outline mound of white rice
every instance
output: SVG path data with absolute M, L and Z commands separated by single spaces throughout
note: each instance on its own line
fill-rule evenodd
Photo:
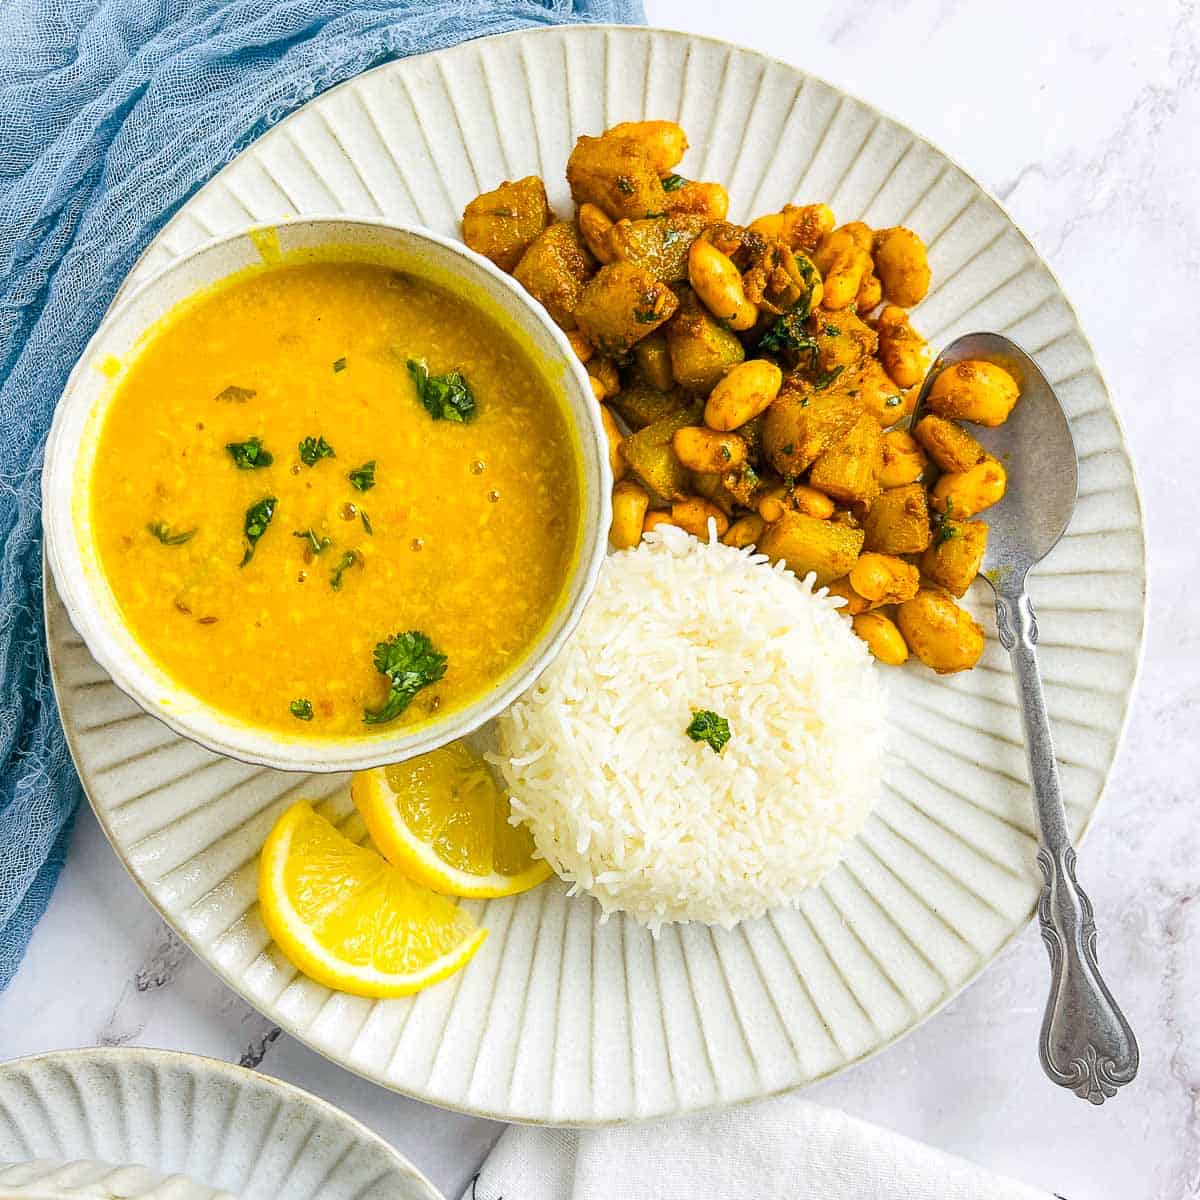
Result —
M 791 901 L 831 869 L 864 823 L 879 794 L 884 734 L 882 691 L 869 653 L 827 596 L 759 555 L 695 539 L 667 525 L 634 550 L 609 556 L 594 596 L 567 647 L 531 690 L 500 719 L 498 764 L 510 789 L 513 811 L 530 827 L 539 850 L 559 875 L 598 900 L 606 914 L 624 910 L 656 930 L 664 922 L 694 920 L 727 926 Z M 727 718 L 732 736 L 720 754 L 684 733 L 697 710 L 711 710 Z

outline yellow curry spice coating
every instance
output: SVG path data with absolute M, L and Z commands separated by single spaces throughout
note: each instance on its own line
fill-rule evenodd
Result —
M 296 733 L 361 735 L 372 731 L 362 713 L 383 703 L 389 684 L 372 663 L 376 643 L 407 629 L 423 631 L 449 660 L 445 678 L 421 691 L 396 726 L 473 701 L 515 665 L 555 609 L 577 548 L 580 519 L 578 460 L 563 412 L 525 352 L 484 312 L 429 284 L 374 264 L 324 262 L 271 268 L 217 290 L 171 317 L 131 367 L 104 421 L 92 484 L 93 519 L 103 568 L 134 637 L 167 672 L 198 698 L 249 723 Z M 460 371 L 474 394 L 476 409 L 469 421 L 434 420 L 419 401 L 407 360 L 425 360 L 432 375 Z M 247 511 L 268 496 L 277 498 L 273 515 L 245 567 Z M 272 459 L 265 467 L 241 467 L 228 447 L 256 437 Z M 323 438 L 333 453 L 306 465 L 298 448 L 305 438 Z M 373 461 L 373 482 L 363 491 L 349 476 Z M 292 714 L 295 700 L 311 702 L 311 722 Z

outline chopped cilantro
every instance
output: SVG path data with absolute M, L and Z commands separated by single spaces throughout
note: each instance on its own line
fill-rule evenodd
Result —
M 786 443 L 781 449 L 781 454 L 785 456 L 790 456 L 794 453 L 795 449 L 794 443 Z
M 364 710 L 363 719 L 367 724 L 382 724 L 395 719 L 405 711 L 419 690 L 440 680 L 446 674 L 447 656 L 438 652 L 426 635 L 417 630 L 397 634 L 375 646 L 374 663 L 378 671 L 387 677 L 390 683 L 390 690 L 386 701 L 380 708 Z
M 318 537 L 310 527 L 309 529 L 293 531 L 293 536 L 297 538 L 306 539 L 308 543 L 308 548 L 313 555 L 318 555 L 332 544 L 332 540 L 324 536 Z
M 719 754 L 730 739 L 731 733 L 727 719 L 710 710 L 693 710 L 692 719 L 686 730 L 687 736 L 696 742 L 706 742 L 715 753 Z
M 817 378 L 814 383 L 814 390 L 821 390 L 827 387 L 835 381 L 843 372 L 845 368 L 844 365 L 839 365 L 824 373 Z
M 825 335 L 833 337 L 840 336 L 842 331 L 838 326 L 830 324 L 824 324 L 824 331 Z
M 341 357 L 334 361 L 332 365 L 334 374 L 345 370 L 347 365 L 347 360 L 345 357 Z
M 373 528 L 368 514 L 365 509 L 360 509 L 359 514 L 364 528 L 367 534 L 373 536 Z
M 226 448 L 238 469 L 245 470 L 251 470 L 269 466 L 273 461 L 273 455 L 264 448 L 260 439 L 256 435 L 243 442 L 226 443 Z
M 632 195 L 635 190 L 634 184 L 627 176 L 618 176 L 616 180 L 616 185 L 619 192 L 624 195 Z
M 935 547 L 940 547 L 950 540 L 958 535 L 958 529 L 944 518 L 938 523 L 934 539 L 934 543 Z
M 886 398 L 885 402 L 885 406 L 890 408 L 899 406 L 902 402 L 902 397 L 898 394 Z
M 270 496 L 262 499 L 247 509 L 244 522 L 244 533 L 247 544 L 240 566 L 245 567 L 253 557 L 258 542 L 272 521 L 277 501 L 276 497 Z
M 653 323 L 659 319 L 659 315 L 657 309 L 653 306 L 646 308 L 635 308 L 634 313 L 635 319 L 638 323 L 645 324 Z
M 678 190 L 685 186 L 688 181 L 683 177 L 677 174 L 669 174 L 661 180 L 661 185 L 664 191 L 670 193 Z
M 425 362 L 408 359 L 407 368 L 415 384 L 418 398 L 432 418 L 463 422 L 468 420 L 474 415 L 476 404 L 472 391 L 460 371 L 455 371 L 439 376 L 431 376 Z
M 333 570 L 330 577 L 331 587 L 335 590 L 341 590 L 343 576 L 347 570 L 356 565 L 361 565 L 362 561 L 358 553 L 353 550 L 347 550 L 342 556 L 337 565 Z
M 256 390 L 241 387 L 236 385 L 229 385 L 214 397 L 219 402 L 244 403 L 256 395 Z
M 348 472 L 347 477 L 353 486 L 361 492 L 366 492 L 375 486 L 375 460 L 371 460 Z
M 299 720 L 310 721 L 313 719 L 313 710 L 311 702 L 305 698 L 299 698 L 291 701 L 289 705 L 289 710 L 292 716 Z
M 778 318 L 761 336 L 758 345 L 760 351 L 781 355 L 787 350 L 799 356 L 807 352 L 815 368 L 819 347 L 803 326 L 808 314 L 808 304 L 802 300 Z
M 196 527 L 185 531 L 174 532 L 165 522 L 159 521 L 148 523 L 146 529 L 164 545 L 171 546 L 181 545 L 189 541 L 197 531 Z
M 311 468 L 321 459 L 335 457 L 333 449 L 322 436 L 315 438 L 310 436 L 303 439 L 298 445 L 299 455 L 303 463 Z

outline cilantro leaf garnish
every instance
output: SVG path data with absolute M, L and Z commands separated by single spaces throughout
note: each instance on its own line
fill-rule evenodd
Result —
M 373 536 L 373 527 L 369 515 L 365 509 L 360 509 L 359 513 L 365 532 L 369 535 Z
M 321 459 L 334 457 L 334 450 L 321 435 L 315 438 L 310 436 L 303 439 L 298 445 L 299 455 L 303 463 L 311 468 Z
M 760 339 L 758 350 L 780 355 L 789 350 L 797 355 L 808 353 L 815 365 L 819 349 L 818 343 L 804 330 L 804 324 L 807 314 L 802 314 L 798 305 L 781 316 L 767 329 Z
M 390 690 L 387 699 L 379 709 L 364 709 L 363 720 L 369 724 L 380 724 L 392 721 L 404 712 L 419 690 L 440 680 L 446 672 L 447 657 L 437 651 L 428 637 L 420 631 L 401 632 L 375 646 L 374 663 L 378 671 L 390 680 Z
M 244 533 L 247 544 L 240 566 L 245 567 L 251 560 L 255 552 L 258 541 L 265 532 L 273 518 L 277 501 L 276 497 L 270 496 L 262 499 L 247 509 L 244 522 Z
M 693 710 L 692 719 L 686 730 L 686 735 L 694 741 L 707 743 L 714 752 L 719 754 L 730 739 L 731 733 L 727 719 L 710 710 Z
M 260 438 L 254 436 L 244 442 L 238 442 L 226 443 L 226 448 L 239 470 L 251 470 L 269 466 L 273 461 L 273 455 L 264 448 Z
M 817 377 L 813 384 L 814 390 L 821 390 L 832 384 L 842 374 L 845 369 L 844 365 L 839 365 Z
M 310 721 L 313 719 L 313 708 L 311 702 L 306 698 L 298 698 L 291 701 L 289 705 L 289 710 L 292 716 L 299 720 Z
M 256 395 L 256 390 L 233 385 L 229 385 L 216 395 L 215 400 L 219 402 L 244 403 Z
M 347 550 L 343 554 L 337 565 L 332 572 L 330 578 L 331 585 L 334 590 L 341 590 L 343 576 L 347 570 L 356 565 L 361 565 L 361 558 L 355 550 Z
M 670 174 L 661 179 L 661 185 L 664 191 L 670 193 L 678 190 L 685 186 L 688 181 L 683 177 L 677 174 Z
M 173 531 L 164 521 L 154 521 L 147 525 L 146 529 L 164 545 L 171 546 L 181 545 L 189 541 L 197 531 L 196 527 L 185 531 Z
M 332 365 L 334 373 L 339 373 L 346 369 L 347 361 L 345 357 L 341 357 L 334 361 Z
M 306 549 L 313 555 L 318 555 L 332 544 L 332 540 L 325 536 L 319 536 L 309 527 L 308 529 L 293 531 L 292 537 L 304 539 L 309 543 Z
M 406 365 L 416 387 L 418 398 L 434 420 L 442 419 L 464 423 L 474 415 L 476 404 L 473 394 L 461 372 L 455 371 L 439 376 L 430 375 L 425 362 L 408 359 Z
M 375 460 L 371 460 L 348 472 L 347 477 L 353 486 L 361 492 L 366 492 L 375 486 Z

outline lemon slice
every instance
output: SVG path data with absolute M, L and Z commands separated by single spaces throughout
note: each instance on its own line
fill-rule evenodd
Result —
M 468 963 L 488 934 L 451 901 L 420 886 L 370 848 L 354 844 L 303 801 L 289 808 L 279 819 L 264 843 L 260 862 L 259 903 L 266 928 L 289 960 L 305 975 L 333 989 L 367 997 L 386 998 L 409 994 L 447 977 Z
M 510 807 L 485 760 L 461 740 L 401 764 L 355 773 L 351 786 L 352 797 L 376 845 L 384 856 L 414 880 L 440 892 L 463 897 L 490 898 L 521 893 L 544 881 L 552 873 L 548 864 L 534 858 L 534 841 L 526 827 L 509 825 Z

